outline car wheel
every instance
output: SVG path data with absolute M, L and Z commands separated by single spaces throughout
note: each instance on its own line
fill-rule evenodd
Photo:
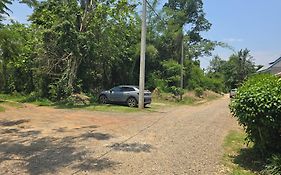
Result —
M 108 101 L 107 97 L 105 95 L 101 95 L 99 98 L 99 102 L 102 104 L 106 104 Z
M 127 100 L 127 105 L 130 107 L 136 107 L 137 105 L 137 100 L 134 98 L 132 97 Z

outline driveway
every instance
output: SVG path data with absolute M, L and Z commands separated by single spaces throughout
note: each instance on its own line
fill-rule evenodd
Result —
M 209 174 L 224 174 L 223 168 L 220 161 L 223 154 L 222 143 L 228 131 L 237 128 L 237 123 L 230 116 L 228 106 L 229 100 L 226 96 L 218 100 L 196 106 L 182 106 L 163 109 L 156 112 L 118 113 L 96 112 L 77 110 L 56 109 L 47 107 L 38 107 L 31 105 L 26 105 L 22 108 L 11 108 L 0 114 L 0 174 L 29 174 L 33 175 L 42 174 L 108 174 L 133 175 L 137 174 L 152 175 L 158 175 Z

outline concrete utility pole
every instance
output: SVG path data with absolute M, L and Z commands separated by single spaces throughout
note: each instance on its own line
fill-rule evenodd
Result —
M 140 67 L 139 84 L 139 109 L 143 109 L 144 107 L 144 93 L 145 75 L 145 61 L 146 43 L 146 16 L 147 4 L 146 0 L 143 0 L 142 13 L 142 23 L 141 40 L 141 44 Z
M 181 50 L 181 83 L 180 86 L 182 90 L 184 87 L 184 80 L 183 82 L 184 74 L 184 34 L 182 31 L 182 35 Z M 182 95 L 181 93 L 180 98 L 182 101 Z

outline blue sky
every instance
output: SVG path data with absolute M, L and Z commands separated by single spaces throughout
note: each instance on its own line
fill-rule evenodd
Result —
M 269 1 L 261 0 L 204 0 L 204 9 L 207 19 L 212 23 L 212 27 L 210 31 L 204 34 L 205 37 L 212 40 L 221 41 L 227 43 L 237 51 L 241 49 L 247 48 L 250 50 L 256 64 L 260 64 L 265 65 L 281 56 L 281 19 L 280 21 L 281 13 L 281 0 L 267 0 Z M 10 17 L 20 22 L 27 23 L 27 16 L 32 13 L 32 9 L 23 4 L 15 3 L 9 8 L 13 11 Z M 218 48 L 214 51 L 214 55 L 218 55 L 225 59 L 227 59 L 233 52 L 227 49 Z M 206 68 L 211 57 L 201 58 L 201 65 Z M 163 4 L 166 0 L 162 0 Z
M 213 24 L 211 30 L 205 34 L 205 37 L 211 39 L 225 42 L 232 46 L 237 50 L 248 48 L 253 56 L 256 63 L 259 64 L 265 65 L 281 56 L 281 19 L 280 21 L 281 13 L 281 0 L 267 0 L 269 1 L 261 0 L 204 0 L 204 10 L 205 10 L 207 19 Z M 216 49 L 215 53 L 226 59 L 233 53 L 225 49 Z M 202 65 L 207 64 L 209 58 L 204 58 L 202 61 Z

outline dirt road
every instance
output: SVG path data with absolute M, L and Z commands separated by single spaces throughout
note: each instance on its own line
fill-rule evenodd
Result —
M 233 128 L 237 128 L 237 124 L 230 116 L 228 106 L 229 100 L 226 96 L 218 100 L 197 106 L 184 106 L 162 109 L 157 112 L 121 113 L 112 113 L 59 109 L 27 105 L 23 108 L 10 108 L 0 115 L 0 174 L 29 174 L 33 175 L 42 174 L 108 174 L 133 175 L 137 174 L 152 175 L 158 175 L 209 174 L 224 174 L 220 161 L 223 153 L 222 144 L 225 135 Z

